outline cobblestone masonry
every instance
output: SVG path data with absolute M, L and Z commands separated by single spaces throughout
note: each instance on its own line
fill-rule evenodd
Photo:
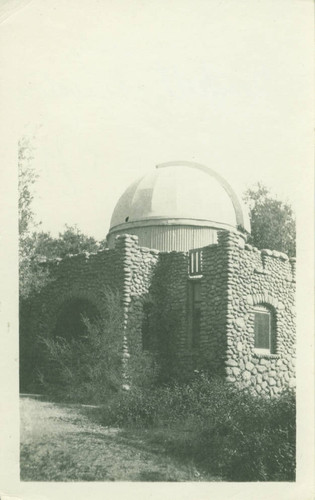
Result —
M 46 262 L 51 279 L 47 286 L 40 291 L 31 301 L 21 304 L 20 325 L 20 341 L 21 347 L 20 351 L 23 355 L 20 360 L 21 382 L 26 384 L 32 370 L 42 360 L 38 359 L 40 348 L 38 341 L 39 336 L 52 334 L 62 307 L 68 301 L 72 299 L 83 299 L 91 303 L 100 315 L 104 314 L 104 304 L 102 300 L 102 290 L 107 286 L 113 289 L 121 290 L 124 278 L 123 271 L 123 254 L 116 250 L 106 250 L 91 254 L 86 253 L 67 257 L 63 259 L 57 259 Z
M 295 386 L 295 259 L 290 259 L 284 254 L 275 251 L 265 250 L 260 251 L 244 243 L 238 236 L 228 233 L 221 233 L 218 245 L 225 249 L 227 257 L 227 285 L 226 289 L 227 303 L 226 326 L 226 340 L 227 344 L 225 364 L 225 369 L 228 381 L 250 386 L 255 392 L 272 395 L 276 394 L 285 386 Z M 254 319 L 253 306 L 258 304 L 266 304 L 274 310 L 276 322 L 276 354 L 260 354 L 254 348 Z
M 152 310 L 150 326 L 154 349 L 164 347 L 164 355 L 173 375 L 188 376 L 194 368 L 206 369 L 209 373 L 225 377 L 229 382 L 249 386 L 259 394 L 276 395 L 284 386 L 294 386 L 295 334 L 294 308 L 295 288 L 295 259 L 289 259 L 285 254 L 268 250 L 260 251 L 246 244 L 241 236 L 223 230 L 219 235 L 218 243 L 202 248 L 202 274 L 199 278 L 202 287 L 201 302 L 201 331 L 199 348 L 192 346 L 190 322 L 189 289 L 188 253 L 182 252 L 161 253 L 156 250 L 138 247 L 137 236 L 125 235 L 117 236 L 115 248 L 101 251 L 95 254 L 82 254 L 47 263 L 53 279 L 29 305 L 24 307 L 21 320 L 22 342 L 28 344 L 28 364 L 34 364 L 33 348 L 37 333 L 52 332 L 62 304 L 70 298 L 83 298 L 92 303 L 101 315 L 104 309 L 101 291 L 104 285 L 121 291 L 124 319 L 124 337 L 121 349 L 125 367 L 142 342 L 143 306 L 149 302 Z M 276 354 L 259 354 L 254 348 L 254 316 L 253 307 L 257 304 L 266 304 L 273 308 L 276 318 Z

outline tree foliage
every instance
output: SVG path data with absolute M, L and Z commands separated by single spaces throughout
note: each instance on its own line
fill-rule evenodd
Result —
M 75 226 L 66 225 L 65 229 L 62 233 L 60 232 L 57 238 L 52 237 L 49 232 L 41 232 L 36 235 L 36 251 L 39 256 L 44 256 L 48 258 L 63 258 L 70 254 L 72 255 L 85 252 L 95 252 L 101 248 L 103 248 L 103 244 L 99 243 L 94 238 L 85 235 Z
M 36 226 L 34 215 L 32 208 L 32 203 L 34 196 L 33 187 L 38 176 L 31 164 L 34 157 L 33 154 L 33 147 L 27 138 L 23 137 L 19 142 L 18 147 L 18 171 L 19 193 L 19 200 L 18 204 L 19 208 L 19 232 L 20 238 L 26 237 L 29 233 L 32 227 Z
M 249 209 L 251 224 L 251 234 L 247 241 L 260 249 L 266 248 L 283 252 L 287 254 L 291 257 L 295 256 L 296 250 L 296 225 L 295 218 L 292 207 L 287 203 L 272 197 L 268 188 L 259 183 L 252 188 L 247 190 L 244 195 L 244 202 L 248 205 Z
M 81 320 L 84 327 L 81 334 L 68 337 L 55 335 L 43 335 L 41 339 L 43 349 L 41 357 L 43 361 L 40 371 L 40 388 L 47 394 L 60 399 L 79 402 L 98 403 L 103 402 L 112 393 L 116 393 L 123 385 L 123 366 L 121 357 L 123 346 L 123 322 L 122 303 L 118 292 L 104 287 L 100 292 L 104 309 L 102 316 L 91 317 L 83 316 Z
M 39 225 L 36 221 L 32 207 L 32 203 L 34 196 L 34 185 L 38 177 L 35 170 L 32 165 L 32 161 L 34 157 L 34 148 L 28 138 L 24 137 L 19 141 L 18 148 L 18 179 L 19 197 L 18 201 L 19 229 L 19 287 L 20 297 L 23 299 L 27 298 L 31 293 L 38 290 L 47 282 L 48 276 L 48 272 L 40 264 L 37 258 L 36 247 L 36 238 L 34 238 L 34 231 Z

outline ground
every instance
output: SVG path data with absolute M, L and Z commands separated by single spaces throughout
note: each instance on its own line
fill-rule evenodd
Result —
M 182 481 L 205 481 L 214 479 L 201 474 L 193 465 L 186 463 L 179 463 L 165 454 L 162 444 L 153 446 L 146 440 L 145 433 L 141 436 L 137 433 L 111 428 L 107 428 L 95 423 L 89 415 L 93 409 L 76 405 L 63 405 L 39 400 L 32 397 L 23 397 L 20 404 L 21 418 L 21 453 L 20 472 L 22 481 Z

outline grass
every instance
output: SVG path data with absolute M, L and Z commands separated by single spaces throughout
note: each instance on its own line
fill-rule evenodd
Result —
M 146 433 L 137 435 L 131 431 L 122 432 L 115 428 L 102 426 L 92 421 L 91 417 L 95 410 L 89 408 L 79 409 L 78 405 L 71 405 L 57 404 L 24 398 L 21 401 L 21 432 L 20 473 L 22 481 L 177 481 L 209 481 L 214 479 L 210 474 L 202 475 L 191 462 L 183 463 L 167 455 L 162 443 L 150 444 L 146 439 Z

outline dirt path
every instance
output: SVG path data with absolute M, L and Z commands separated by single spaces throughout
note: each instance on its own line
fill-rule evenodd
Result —
M 196 481 L 205 480 L 194 467 L 176 463 L 169 457 L 163 455 L 163 450 L 148 450 L 141 446 L 141 440 L 136 442 L 120 435 L 119 429 L 106 428 L 94 423 L 76 407 L 45 402 L 27 397 L 23 397 L 20 404 L 21 416 L 21 481 L 162 481 Z

